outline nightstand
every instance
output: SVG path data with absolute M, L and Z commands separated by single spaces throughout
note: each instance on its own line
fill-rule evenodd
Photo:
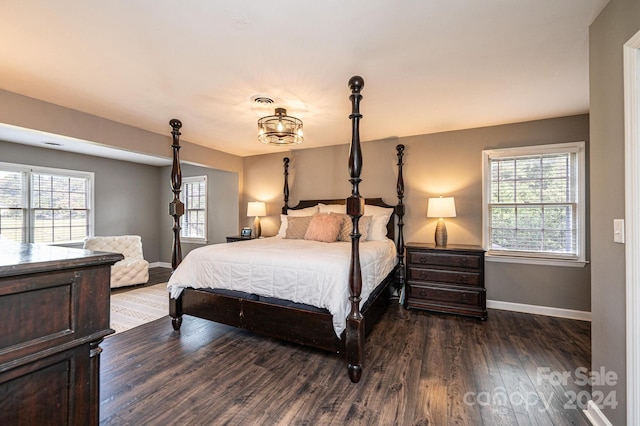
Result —
M 406 274 L 405 307 L 409 308 L 471 316 L 487 320 L 486 299 L 486 289 L 484 283 L 484 251 L 480 246 L 462 245 L 449 245 L 444 247 L 423 243 L 406 243 Z
M 239 235 L 235 235 L 237 236 L 227 236 L 226 238 L 226 242 L 228 243 L 240 241 L 245 241 L 253 239 L 252 237 L 243 237 Z

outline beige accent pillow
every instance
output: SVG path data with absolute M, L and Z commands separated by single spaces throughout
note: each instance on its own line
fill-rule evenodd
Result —
M 317 214 L 312 217 L 305 234 L 304 239 L 309 240 L 331 243 L 337 241 L 342 226 L 343 220 L 339 215 L 325 214 Z
M 285 239 L 303 239 L 305 236 L 308 227 L 313 217 L 314 216 L 309 216 L 293 217 L 289 216 L 287 219 L 287 225 Z
M 277 236 L 283 238 L 287 238 L 286 233 L 288 222 L 287 220 L 289 216 L 295 217 L 304 216 L 312 216 L 318 212 L 318 205 L 310 207 L 296 210 L 292 209 L 288 209 L 288 215 L 281 214 L 281 225 L 278 232 Z
M 344 241 L 351 242 L 351 233 L 353 228 L 352 224 L 352 220 L 349 215 L 336 213 L 331 213 L 331 214 L 339 216 L 342 218 L 342 224 L 338 239 L 338 241 Z M 359 226 L 358 226 L 360 234 L 361 234 L 360 241 L 364 241 L 368 239 L 369 229 L 372 218 L 371 216 L 362 216 L 359 221 Z

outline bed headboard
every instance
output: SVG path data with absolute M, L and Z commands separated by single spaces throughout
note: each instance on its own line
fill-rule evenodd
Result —
M 387 224 L 387 237 L 396 242 L 397 251 L 400 265 L 404 266 L 404 241 L 403 232 L 405 208 L 403 203 L 404 195 L 403 162 L 405 146 L 401 144 L 396 146 L 398 171 L 396 185 L 398 202 L 395 206 L 387 204 L 380 198 L 369 198 L 365 199 L 365 204 L 394 209 L 393 220 L 389 220 Z M 346 199 L 301 200 L 296 206 L 292 207 L 288 206 L 289 198 L 289 186 L 288 181 L 290 158 L 283 158 L 284 180 L 284 187 L 283 191 L 284 199 L 284 204 L 282 210 L 282 214 L 287 214 L 288 210 L 295 210 L 314 206 L 320 203 L 327 204 L 335 204 L 346 205 Z M 400 282 L 404 283 L 404 269 L 402 266 L 399 278 Z

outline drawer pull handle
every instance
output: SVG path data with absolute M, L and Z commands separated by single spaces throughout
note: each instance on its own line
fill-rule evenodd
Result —
M 420 290 L 419 295 L 421 297 L 425 297 L 426 295 L 426 291 L 424 290 Z
M 461 258 L 460 261 L 461 265 L 466 266 L 468 263 L 468 259 L 466 258 Z

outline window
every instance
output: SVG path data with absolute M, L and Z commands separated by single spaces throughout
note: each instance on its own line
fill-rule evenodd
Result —
M 206 243 L 207 233 L 207 176 L 200 176 L 198 177 L 191 177 L 183 178 L 181 193 L 180 197 L 185 206 L 185 212 L 181 219 L 181 237 L 188 242 L 202 242 Z
M 585 262 L 585 167 L 584 142 L 558 144 L 483 151 L 483 234 L 484 245 L 490 260 L 497 260 L 501 257 L 506 261 L 538 260 L 534 263 L 547 263 L 556 264 Z
M 0 163 L 0 234 L 2 238 L 18 242 L 57 244 L 80 242 L 92 234 L 93 224 L 92 196 L 93 192 L 93 173 L 44 168 L 4 163 Z

